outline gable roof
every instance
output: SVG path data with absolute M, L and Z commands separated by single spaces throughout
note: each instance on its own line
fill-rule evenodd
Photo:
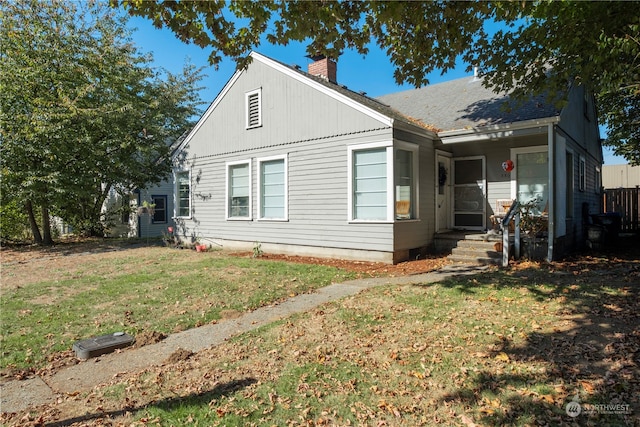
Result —
M 346 104 L 379 121 L 387 126 L 393 126 L 393 122 L 399 122 L 423 129 L 435 136 L 439 133 L 441 138 L 451 131 L 476 129 L 480 130 L 493 125 L 506 125 L 518 122 L 527 127 L 538 119 L 558 118 L 561 112 L 554 106 L 545 101 L 544 96 L 533 97 L 524 103 L 513 101 L 507 93 L 497 94 L 482 85 L 482 78 L 468 77 L 373 98 L 367 96 L 362 92 L 358 93 L 344 86 L 307 73 L 296 66 L 292 66 L 253 51 L 250 55 L 253 60 L 257 60 Z M 174 153 L 180 151 L 191 139 L 243 72 L 243 70 L 237 70 L 213 101 L 190 132 L 177 144 Z
M 394 121 L 398 121 L 421 127 L 430 131 L 435 132 L 435 128 L 406 115 L 383 102 L 378 99 L 369 97 L 363 92 L 356 92 L 341 84 L 332 82 L 323 78 L 310 74 L 295 66 L 291 66 L 268 57 L 269 60 L 279 64 L 284 67 L 309 79 L 322 86 L 364 106 L 369 109 L 387 117 Z M 261 55 L 258 57 L 267 58 Z M 254 52 L 252 56 L 256 57 Z
M 315 87 L 325 93 L 352 106 L 357 108 L 371 116 L 386 117 L 385 123 L 390 126 L 395 122 L 401 122 L 422 128 L 434 133 L 437 131 L 433 127 L 407 116 L 401 112 L 382 102 L 377 99 L 366 96 L 363 92 L 356 92 L 339 83 L 335 83 L 320 77 L 307 73 L 297 66 L 292 66 L 260 54 L 254 51 L 250 55 L 253 59 L 269 64 L 291 76 L 301 78 L 306 83 Z
M 275 69 L 334 98 L 375 119 L 387 126 L 393 126 L 393 122 L 402 122 L 422 128 L 435 135 L 436 130 L 431 127 L 405 116 L 404 114 L 377 100 L 361 93 L 357 93 L 337 83 L 333 83 L 305 72 L 297 67 L 291 66 L 253 51 L 250 53 L 250 57 Z M 235 72 L 187 135 L 178 144 L 174 153 L 179 151 L 186 146 L 224 97 L 244 71 L 240 69 Z
M 476 77 L 466 77 L 450 81 L 382 96 L 377 99 L 404 114 L 426 124 L 430 124 L 441 131 L 446 131 L 467 129 L 547 118 L 559 116 L 560 112 L 557 108 L 545 101 L 544 96 L 534 97 L 522 103 L 516 102 L 505 93 L 496 94 L 482 85 L 482 78 Z

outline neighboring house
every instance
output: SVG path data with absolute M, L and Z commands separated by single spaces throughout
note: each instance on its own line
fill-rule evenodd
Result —
M 640 186 L 640 166 L 632 166 L 628 164 L 622 164 L 620 165 L 607 165 L 603 166 L 602 184 L 604 189 L 627 188 L 634 188 Z
M 173 218 L 173 190 L 174 186 L 172 178 L 148 189 L 137 189 L 124 197 L 113 188 L 109 194 L 103 206 L 103 213 L 106 217 L 105 222 L 108 226 L 107 233 L 108 237 L 137 237 L 141 238 L 152 237 L 158 237 L 167 232 L 167 227 L 175 225 Z M 153 210 L 144 209 L 144 205 L 153 206 Z
M 560 112 L 537 99 L 506 112 L 501 108 L 507 98 L 483 88 L 479 77 L 471 77 L 372 99 L 336 83 L 336 62 L 320 57 L 309 65 L 309 74 L 254 52 L 249 68 L 236 72 L 174 153 L 175 215 L 177 230 L 183 240 L 201 239 L 227 248 L 248 249 L 259 243 L 264 251 L 389 262 L 399 262 L 433 247 L 437 234 L 456 229 L 484 232 L 493 226 L 491 221 L 500 199 L 539 200 L 539 213 L 548 214 L 549 259 L 583 244 L 586 213 L 600 213 L 600 176 L 602 157 L 593 98 L 576 87 L 569 92 L 567 106 Z M 502 165 L 510 159 L 515 167 L 511 172 L 504 171 Z

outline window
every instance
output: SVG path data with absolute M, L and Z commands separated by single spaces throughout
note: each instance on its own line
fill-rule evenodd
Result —
M 130 195 L 123 195 L 122 197 L 121 216 L 120 220 L 121 224 L 129 224 L 131 213 L 131 206 L 130 208 L 131 199 Z
M 281 156 L 272 158 L 262 159 L 258 159 L 259 165 L 259 210 L 261 219 L 287 220 L 287 164 L 286 157 Z
M 154 212 L 152 220 L 152 223 L 156 224 L 159 223 L 167 223 L 167 195 L 156 196 L 158 195 L 151 195 L 152 201 L 154 205 Z
M 521 203 L 528 203 L 537 199 L 537 209 L 533 209 L 536 214 L 544 211 L 548 208 L 549 192 L 549 164 L 547 146 L 537 147 L 532 147 L 512 149 L 511 154 L 516 161 L 514 172 L 515 178 L 514 187 L 516 198 Z
M 408 150 L 398 149 L 395 154 L 395 185 L 396 191 L 395 198 L 396 202 L 395 207 L 395 219 L 410 219 L 414 217 L 413 213 L 415 204 L 414 199 L 415 186 L 414 185 L 414 167 L 413 163 L 414 153 Z
M 581 191 L 585 191 L 586 187 L 586 162 L 584 157 L 580 156 L 579 171 L 579 190 Z
M 190 171 L 182 171 L 176 173 L 175 177 L 176 187 L 176 216 L 186 218 L 190 217 L 191 213 L 191 192 Z
M 349 220 L 356 221 L 388 221 L 410 219 L 417 218 L 417 188 L 418 178 L 417 173 L 418 147 L 414 145 L 400 142 L 396 142 L 396 149 L 388 142 L 349 146 Z
M 261 89 L 257 90 L 253 91 L 246 94 L 246 128 L 248 129 L 262 126 L 261 113 Z
M 374 149 L 354 151 L 352 156 L 353 160 L 352 171 L 353 169 L 353 219 L 358 220 L 387 220 L 387 149 L 384 147 Z
M 227 219 L 251 219 L 251 168 L 249 161 L 227 163 Z

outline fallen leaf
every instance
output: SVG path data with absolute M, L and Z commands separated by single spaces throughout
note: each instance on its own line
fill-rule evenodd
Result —
M 510 360 L 509 356 L 504 352 L 499 352 L 495 357 L 496 360 L 507 362 Z
M 462 422 L 468 427 L 475 427 L 477 426 L 470 418 L 463 414 L 463 415 L 460 416 Z

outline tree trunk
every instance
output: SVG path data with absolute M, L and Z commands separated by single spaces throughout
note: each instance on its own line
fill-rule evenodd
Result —
M 26 209 L 34 240 L 34 243 L 40 245 L 43 243 L 43 240 L 37 223 L 33 211 L 33 207 L 31 201 L 27 200 L 25 204 L 25 209 Z
M 51 227 L 49 213 L 47 204 L 43 204 L 42 209 L 42 225 L 43 229 L 42 244 L 45 245 L 53 245 L 53 241 L 51 231 Z

